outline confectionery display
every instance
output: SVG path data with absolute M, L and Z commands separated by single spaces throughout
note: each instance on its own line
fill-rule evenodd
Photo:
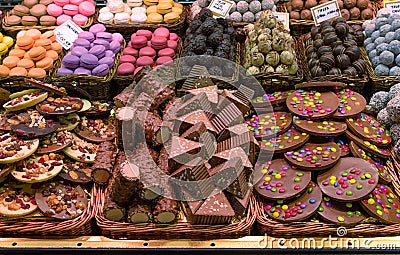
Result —
M 294 40 L 281 22 L 274 16 L 272 12 L 263 12 L 260 17 L 260 20 L 256 23 L 245 26 L 246 38 L 245 46 L 246 50 L 246 57 L 244 66 L 249 74 L 270 73 L 279 73 L 285 75 L 295 75 L 299 69 L 294 49 Z
M 375 13 L 372 1 L 368 0 L 337 0 L 340 9 L 341 15 L 345 20 L 368 20 L 373 18 Z M 290 16 L 290 19 L 297 20 L 308 20 L 312 21 L 313 17 L 310 9 L 318 5 L 321 5 L 329 1 L 326 0 L 319 0 L 321 1 L 313 0 L 290 0 L 286 5 L 286 9 Z

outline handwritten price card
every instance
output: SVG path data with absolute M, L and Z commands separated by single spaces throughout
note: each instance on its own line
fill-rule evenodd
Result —
M 213 0 L 209 6 L 208 7 L 213 13 L 215 18 L 225 18 L 229 12 L 232 7 L 232 6 L 234 3 L 233 1 L 227 0 Z
M 82 32 L 83 32 L 83 30 L 71 20 L 69 20 L 64 23 L 55 29 L 54 32 L 55 33 L 57 42 L 59 42 L 64 49 L 69 50 L 73 44 L 74 41 L 78 38 L 78 34 Z
M 384 1 L 384 8 L 387 8 L 391 10 L 392 14 L 396 14 L 400 13 L 400 1 L 396 0 L 398 1 Z
M 278 20 L 280 20 L 287 29 L 290 30 L 289 25 L 289 13 L 275 12 L 273 12 L 273 13 Z
M 337 1 L 335 0 L 334 1 L 330 1 L 320 5 L 311 8 L 312 15 L 316 26 L 318 26 L 323 22 L 327 20 L 330 20 L 339 17 L 341 17 L 341 14 L 339 6 Z

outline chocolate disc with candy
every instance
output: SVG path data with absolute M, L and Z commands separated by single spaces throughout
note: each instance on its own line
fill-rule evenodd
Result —
M 361 139 L 352 133 L 347 130 L 346 132 L 346 136 L 357 145 L 361 147 L 363 149 L 373 154 L 386 159 L 387 157 L 388 159 L 390 155 L 390 151 L 386 149 L 375 146 L 377 145 L 372 144 L 368 141 Z
M 256 173 L 261 172 L 263 175 L 262 179 L 254 186 L 256 191 L 263 197 L 269 200 L 278 200 L 283 199 L 285 200 L 290 199 L 301 193 L 307 186 L 311 180 L 311 172 L 305 171 L 300 170 L 293 166 L 290 166 L 286 160 L 282 159 L 275 159 L 275 160 L 263 163 L 255 167 Z
M 359 200 L 367 196 L 376 186 L 379 178 L 377 173 L 371 164 L 359 158 L 348 157 L 340 159 L 336 165 L 328 171 L 318 176 L 318 184 L 324 194 L 338 201 L 350 202 Z
M 399 198 L 388 186 L 382 185 L 378 185 L 364 200 L 360 202 L 361 206 L 364 208 L 367 213 L 374 217 L 375 217 L 384 223 L 391 224 L 396 224 L 400 223 L 400 213 L 399 202 L 400 204 Z
M 362 211 L 360 207 L 357 203 L 347 202 L 339 202 L 332 199 L 326 196 L 324 196 L 320 206 L 319 207 L 317 212 L 320 217 L 326 221 L 338 225 L 342 225 L 349 226 L 354 225 L 364 220 L 365 216 Z
M 69 146 L 72 142 L 72 136 L 70 132 L 68 131 L 61 131 L 61 132 L 49 134 L 49 135 L 44 137 L 40 140 L 40 144 L 36 152 L 34 153 L 39 154 L 45 154 L 52 153 L 60 151 Z
M 341 157 L 342 157 L 346 156 L 350 154 L 349 144 L 345 141 L 341 139 L 334 139 L 334 142 L 340 147 L 341 151 Z
M 276 112 L 272 113 L 264 114 L 258 116 L 254 114 L 251 119 L 246 121 L 246 125 L 248 126 L 249 130 L 253 131 L 254 135 L 257 139 L 260 139 L 277 135 L 281 134 L 287 131 L 291 127 L 292 121 L 292 116 L 290 113 L 282 112 Z
M 333 92 L 320 92 L 313 90 L 299 90 L 287 97 L 286 103 L 289 110 L 296 115 L 306 118 L 315 119 L 320 119 L 334 114 L 337 109 L 339 104 L 339 100 Z
M 357 117 L 353 118 L 347 118 L 346 122 L 349 128 L 358 136 L 362 139 L 366 140 L 375 145 L 383 147 L 387 146 L 391 143 L 392 139 L 391 139 L 389 130 L 387 130 L 374 118 L 361 112 Z
M 341 149 L 334 143 L 315 144 L 311 143 L 307 143 L 301 148 L 294 151 L 289 151 L 284 154 L 286 159 L 292 164 L 302 169 L 307 170 L 323 170 L 335 165 L 340 158 Z
M 273 219 L 283 222 L 289 222 L 300 221 L 308 218 L 312 216 L 317 210 L 321 202 L 322 198 L 322 193 L 319 187 L 314 183 L 310 182 L 307 187 L 305 192 L 299 197 L 287 203 L 281 200 L 276 202 L 272 202 L 265 205 L 265 209 L 267 214 Z
M 345 118 L 358 115 L 360 113 L 364 110 L 366 105 L 366 101 L 364 97 L 358 93 L 346 88 L 347 89 L 335 90 L 335 93 L 340 101 L 339 104 L 338 110 L 332 115 L 336 118 Z
M 349 146 L 352 153 L 355 157 L 361 158 L 372 164 L 376 171 L 378 172 L 379 176 L 379 181 L 382 183 L 386 184 L 391 182 L 392 180 L 387 167 L 384 161 L 375 155 L 369 152 L 367 152 L 361 148 L 353 142 L 350 142 Z
M 273 105 L 279 104 L 285 102 L 288 96 L 292 94 L 295 90 L 291 90 L 287 91 L 279 91 L 267 94 L 254 98 L 251 102 L 253 106 L 255 109 L 259 109 L 262 111 L 263 108 L 267 108 L 271 105 L 269 104 L 275 104 Z
M 294 116 L 293 119 L 293 123 L 296 127 L 296 128 L 300 130 L 308 133 L 315 136 L 337 136 L 344 133 L 347 129 L 347 125 L 346 124 L 342 122 L 338 122 L 330 120 L 310 120 L 302 119 L 298 116 Z
M 263 140 L 259 142 L 260 146 L 260 149 L 270 152 L 279 153 L 283 153 L 297 148 L 301 146 L 307 142 L 309 140 L 310 136 L 309 134 L 302 132 L 300 132 L 297 130 L 292 126 L 289 130 L 282 134 L 276 137 L 263 139 Z

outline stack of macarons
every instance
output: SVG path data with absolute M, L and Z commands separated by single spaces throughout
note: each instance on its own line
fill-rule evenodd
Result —
M 107 6 L 100 9 L 98 19 L 99 23 L 114 24 L 146 23 L 155 24 L 164 23 L 171 24 L 177 22 L 182 14 L 183 10 L 183 5 L 172 0 L 127 0 L 126 4 L 119 0 L 109 0 Z M 118 5 L 118 1 L 120 1 L 120 5 Z
M 13 38 L 12 38 L 9 36 L 4 36 L 1 32 L 0 35 L 0 59 L 8 53 L 9 49 L 13 46 L 14 42 Z
M 61 66 L 57 72 L 57 76 L 62 76 L 74 74 L 80 74 L 104 77 L 109 73 L 115 62 L 115 57 L 121 48 L 121 44 L 124 40 L 122 35 L 118 33 L 113 33 L 106 32 L 105 26 L 101 24 L 96 24 L 90 27 L 89 31 L 85 31 L 79 34 L 72 46 L 70 52 L 63 57 Z
M 88 21 L 88 17 L 93 15 L 95 12 L 95 2 L 92 0 L 24 0 L 20 5 L 16 5 L 11 11 L 11 15 L 6 18 L 5 22 L 7 26 L 15 26 L 19 25 L 28 26 L 34 26 L 38 25 L 45 26 L 51 26 L 60 25 L 71 18 L 77 25 L 82 26 Z
M 31 30 L 21 31 L 17 34 L 16 43 L 13 49 L 9 53 L 7 57 L 3 59 L 2 65 L 0 65 L 0 76 L 27 76 L 39 79 L 45 78 L 49 70 L 52 69 L 54 61 L 56 61 L 62 50 L 61 45 L 57 42 L 53 31 L 49 31 L 42 33 L 36 29 L 29 29 Z
M 131 36 L 131 40 L 124 50 L 120 59 L 117 72 L 119 76 L 133 75 L 143 67 L 148 66 L 156 67 L 171 62 L 176 56 L 176 52 L 178 45 L 179 38 L 177 34 L 168 32 L 170 31 L 166 28 L 163 27 L 155 29 L 154 33 L 148 30 L 139 30 Z

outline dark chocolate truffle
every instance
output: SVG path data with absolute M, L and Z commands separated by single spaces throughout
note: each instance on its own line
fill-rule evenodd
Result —
M 350 59 L 347 55 L 343 54 L 339 54 L 341 55 L 336 56 L 336 66 L 340 68 L 342 70 L 344 70 L 348 68 L 350 64 Z

